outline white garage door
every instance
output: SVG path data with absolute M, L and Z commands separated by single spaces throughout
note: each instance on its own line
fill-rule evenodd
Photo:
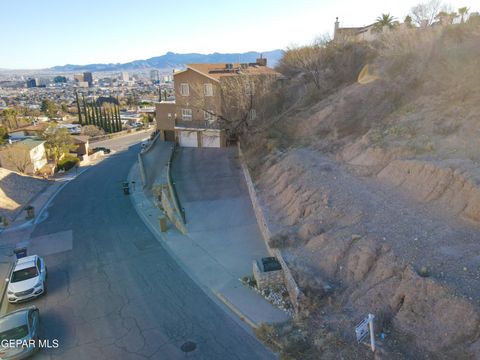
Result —
M 213 147 L 217 148 L 220 147 L 220 135 L 219 133 L 215 134 L 216 133 L 212 134 L 203 133 L 202 136 L 202 147 Z
M 180 146 L 185 147 L 198 147 L 197 132 L 193 131 L 181 131 L 179 135 L 179 142 Z

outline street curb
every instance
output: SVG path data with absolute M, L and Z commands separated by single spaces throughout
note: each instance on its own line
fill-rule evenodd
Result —
M 221 301 L 235 314 L 243 321 L 248 324 L 248 325 L 254 329 L 256 329 L 260 326 L 257 324 L 244 314 L 219 292 L 214 292 L 214 293 L 217 297 Z
M 2 315 L 4 314 L 3 307 L 6 293 L 8 286 L 6 282 L 4 280 L 3 282 L 4 284 L 3 289 L 1 293 L 0 304 L 0 315 Z M 13 270 L 15 263 L 16 262 L 12 262 L 10 265 L 10 268 L 8 272 L 8 278 L 10 278 L 10 276 Z M 6 314 L 6 311 L 5 312 Z
M 90 169 L 93 165 L 87 167 L 80 171 L 72 178 L 68 180 L 62 182 L 54 192 L 50 195 L 46 201 L 38 211 L 34 219 L 32 219 L 14 227 L 8 227 L 0 229 L 0 233 L 4 232 L 6 233 L 18 230 L 29 226 L 36 225 L 40 222 L 42 216 L 46 209 L 62 189 L 72 181 L 82 174 Z M 56 186 L 56 183 L 53 183 L 43 192 L 48 191 L 49 188 Z M 42 194 L 40 192 L 33 197 L 36 198 Z

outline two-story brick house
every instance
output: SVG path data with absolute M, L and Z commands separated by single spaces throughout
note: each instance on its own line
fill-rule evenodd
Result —
M 226 147 L 226 133 L 229 128 L 232 113 L 237 112 L 236 117 L 240 113 L 249 111 L 249 116 L 255 116 L 255 98 L 254 89 L 259 88 L 259 84 L 271 83 L 282 75 L 266 66 L 266 59 L 257 59 L 256 63 L 240 64 L 210 63 L 194 64 L 188 64 L 186 70 L 174 72 L 175 101 L 157 103 L 156 112 L 157 127 L 162 140 L 178 142 L 181 146 L 192 147 Z

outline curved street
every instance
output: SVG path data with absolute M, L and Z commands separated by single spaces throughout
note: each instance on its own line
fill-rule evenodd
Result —
M 24 305 L 8 305 L 8 311 L 34 303 L 40 309 L 43 337 L 49 339 L 59 339 L 59 348 L 42 350 L 35 358 L 90 359 L 271 359 L 276 357 L 229 316 L 196 285 L 167 253 L 137 215 L 128 196 L 123 195 L 121 184 L 138 156 L 139 145 L 129 146 L 128 141 L 140 141 L 137 134 L 128 139 L 122 138 L 108 141 L 110 148 L 119 150 L 103 161 L 81 174 L 62 189 L 51 203 L 44 220 L 37 224 L 31 235 L 33 244 L 43 252 L 49 271 L 48 294 Z M 189 347 L 184 344 L 190 341 L 196 346 Z

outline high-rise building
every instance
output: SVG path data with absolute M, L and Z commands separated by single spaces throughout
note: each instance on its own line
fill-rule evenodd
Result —
M 74 81 L 77 82 L 82 82 L 84 81 L 84 77 L 83 74 L 75 74 L 74 77 Z
M 36 79 L 33 78 L 29 78 L 26 83 L 27 84 L 27 88 L 32 88 L 37 86 L 37 82 Z
M 87 82 L 89 87 L 91 87 L 93 84 L 93 77 L 92 72 L 84 72 L 83 75 L 83 81 Z
M 129 74 L 126 72 L 122 72 L 121 75 L 121 80 L 125 82 L 128 82 L 129 80 Z
M 160 75 L 159 70 L 155 70 L 155 69 L 150 71 L 150 77 L 151 81 L 155 84 L 158 84 L 160 80 Z

